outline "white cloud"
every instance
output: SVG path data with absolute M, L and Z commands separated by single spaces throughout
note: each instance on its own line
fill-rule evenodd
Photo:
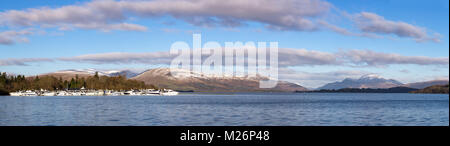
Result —
M 1 59 L 0 62 L 0 66 L 9 66 L 18 65 L 23 66 L 30 65 L 27 63 L 42 62 L 49 62 L 53 61 L 53 59 L 45 58 L 11 58 L 7 59 Z
M 338 59 L 336 55 L 332 53 L 318 51 L 303 49 L 279 48 L 279 65 L 282 66 L 293 66 L 314 65 L 340 65 L 342 62 Z
M 401 64 L 424 65 L 429 65 L 448 66 L 449 62 L 447 57 L 437 57 L 415 56 L 405 56 L 393 53 L 376 52 L 368 50 L 353 50 L 341 51 L 333 53 L 303 49 L 281 48 L 280 47 L 278 56 L 279 66 L 283 67 L 298 66 L 318 66 L 322 65 L 339 66 L 368 67 L 382 67 L 392 65 Z M 153 64 L 170 64 L 171 60 L 177 55 L 170 55 L 169 52 L 157 52 L 135 53 L 126 53 L 117 52 L 113 53 L 90 54 L 72 57 L 60 58 L 60 60 L 65 61 L 88 62 L 98 64 L 123 64 L 130 63 Z M 203 58 L 207 57 L 207 54 L 204 54 Z
M 399 54 L 391 53 L 387 53 L 377 52 L 369 50 L 351 50 L 347 51 L 343 51 L 336 53 L 341 58 L 345 60 L 349 63 L 360 66 L 360 65 L 372 67 L 377 67 L 390 65 L 397 64 L 403 64 L 426 65 L 449 65 L 449 57 L 437 57 L 415 56 L 404 56 Z
M 125 23 L 113 24 L 99 24 L 91 23 L 89 24 L 75 24 L 74 26 L 81 28 L 88 29 L 95 29 L 100 30 L 106 32 L 113 30 L 131 31 L 146 31 L 148 30 L 147 27 L 141 25 Z
M 393 34 L 400 37 L 407 37 L 415 39 L 418 42 L 430 41 L 439 42 L 439 34 L 436 34 L 432 37 L 429 36 L 425 28 L 419 27 L 414 25 L 399 21 L 395 21 L 387 20 L 383 17 L 373 13 L 365 12 L 357 14 L 354 20 L 358 28 L 363 32 L 371 33 L 386 34 Z
M 400 55 L 401 54 L 377 52 L 368 50 L 349 50 L 334 52 L 326 52 L 303 49 L 281 48 L 279 50 L 278 58 L 279 66 L 282 67 L 309 66 L 340 66 L 363 67 L 383 67 L 391 65 L 407 64 L 414 65 L 422 65 L 445 66 L 449 66 L 449 58 L 447 57 L 408 56 Z M 89 54 L 78 56 L 58 58 L 55 60 L 77 62 L 83 62 L 97 64 L 156 64 L 154 65 L 161 64 L 166 65 L 170 64 L 173 58 L 178 55 L 172 55 L 168 52 L 147 52 L 137 53 L 115 52 L 109 53 Z M 3 66 L 8 65 L 23 65 L 19 63 L 16 64 L 12 63 L 2 63 Z M 202 58 L 204 59 L 210 55 L 208 54 L 203 54 Z
M 84 62 L 98 64 L 130 64 L 134 63 L 147 64 L 170 64 L 170 63 L 173 58 L 174 57 L 169 54 L 169 52 L 163 52 L 141 53 L 134 53 L 116 52 L 112 52 L 114 53 L 110 53 L 90 54 L 72 57 L 59 58 L 59 60 L 66 61 L 80 62 Z
M 330 8 L 332 4 L 319 0 L 280 0 L 276 1 L 270 0 L 249 0 L 245 1 L 237 0 L 178 0 L 126 1 L 99 0 L 77 5 L 72 5 L 55 8 L 32 8 L 24 10 L 11 10 L 0 13 L 0 24 L 14 26 L 30 26 L 34 25 L 51 26 L 62 26 L 70 25 L 74 27 L 89 29 L 109 29 L 141 31 L 143 26 L 136 30 L 136 25 L 129 29 L 131 24 L 117 26 L 114 24 L 120 24 L 127 20 L 129 15 L 150 18 L 167 15 L 185 21 L 194 25 L 211 27 L 216 26 L 223 26 L 234 27 L 244 25 L 246 21 L 260 22 L 267 25 L 268 27 L 283 30 L 294 30 L 307 31 L 316 29 L 313 21 L 311 20 L 326 13 Z M 94 25 L 96 27 L 84 27 Z M 111 28 L 111 24 L 116 26 Z
M 38 8 L 31 8 L 24 10 L 11 10 L 0 13 L 1 21 L 0 19 L 0 24 L 16 27 L 19 26 L 32 26 L 37 25 L 45 27 L 59 27 L 63 28 L 72 27 L 77 27 L 87 29 L 93 29 L 108 30 L 112 29 L 119 30 L 137 30 L 141 32 L 142 28 L 136 29 L 136 25 L 134 25 L 123 23 L 127 18 L 123 13 L 123 9 L 118 9 L 107 4 L 107 2 L 114 2 L 112 1 L 96 1 L 78 5 L 70 5 L 57 8 L 50 8 L 46 7 Z
M 56 27 L 60 30 L 71 30 L 75 28 L 105 31 L 119 30 L 126 31 L 145 31 L 149 28 L 145 26 L 130 23 L 129 21 L 136 18 L 153 19 L 168 16 L 196 26 L 209 27 L 216 27 L 220 26 L 230 28 L 247 25 L 248 22 L 257 22 L 263 24 L 267 28 L 272 30 L 287 31 L 314 31 L 323 29 L 327 29 L 343 35 L 361 37 L 382 38 L 377 34 L 392 34 L 402 37 L 407 37 L 415 39 L 418 42 L 430 41 L 439 42 L 440 34 L 436 33 L 431 36 L 427 34 L 425 28 L 412 25 L 404 22 L 387 20 L 383 17 L 373 13 L 364 12 L 353 15 L 350 17 L 359 29 L 359 31 L 352 30 L 332 24 L 326 21 L 335 6 L 323 0 L 220 0 L 154 0 L 150 1 L 144 0 L 124 0 L 120 1 L 112 0 L 94 0 L 94 1 L 54 8 L 46 7 L 36 8 L 32 8 L 21 10 L 9 10 L 0 12 L 0 26 L 19 27 L 30 27 L 34 26 L 49 27 Z M 4 44 L 12 42 L 2 38 Z M 346 16 L 346 14 L 340 14 Z
M 346 29 L 329 23 L 325 21 L 318 21 L 318 22 L 321 26 L 326 28 L 332 31 L 342 35 L 351 36 L 363 37 L 374 38 L 382 38 L 384 37 L 375 34 L 366 32 L 360 33 L 352 32 Z
M 28 42 L 28 39 L 23 36 L 32 35 L 33 33 L 33 32 L 29 30 L 22 30 L 18 31 L 10 30 L 12 31 L 8 31 L 0 32 L 0 44 L 5 45 L 11 45 L 17 42 Z
M 137 53 L 133 53 L 115 52 L 113 53 L 90 54 L 72 57 L 60 58 L 60 60 L 65 61 L 87 62 L 91 63 L 100 64 L 123 64 L 130 63 L 153 64 L 169 64 L 176 55 L 170 55 L 169 52 L 155 52 Z M 334 54 L 324 52 L 308 50 L 304 49 L 290 49 L 281 48 L 279 51 L 279 66 L 301 66 L 324 65 L 335 65 L 340 64 Z M 208 55 L 205 53 L 203 59 Z
M 211 27 L 216 26 L 225 26 L 232 27 L 244 25 L 246 21 L 260 22 L 267 25 L 269 27 L 274 27 L 287 30 L 298 30 L 302 31 L 316 29 L 313 25 L 312 19 L 322 15 L 329 11 L 331 4 L 320 0 L 280 0 L 276 1 L 270 0 L 249 0 L 245 1 L 239 0 L 229 0 L 225 1 L 221 0 L 175 0 L 171 1 L 163 0 L 157 0 L 155 1 L 150 1 L 128 2 L 122 1 L 117 4 L 121 6 L 120 7 L 141 16 L 145 16 L 149 17 L 155 16 L 168 15 L 185 21 L 194 25 Z

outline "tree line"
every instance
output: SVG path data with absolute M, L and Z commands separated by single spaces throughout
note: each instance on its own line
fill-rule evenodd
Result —
M 83 87 L 87 89 L 94 89 L 98 90 L 100 89 L 119 90 L 142 89 L 157 89 L 157 87 L 153 85 L 148 85 L 141 81 L 134 80 L 128 79 L 124 76 L 121 75 L 112 77 L 104 76 L 99 76 L 97 71 L 94 76 L 84 77 L 80 78 L 76 74 L 75 78 L 71 78 L 71 80 L 63 80 L 60 76 L 59 78 L 52 76 L 44 76 L 26 77 L 23 75 L 8 75 L 4 72 L 0 74 L 0 94 L 5 94 L 11 92 L 23 90 L 37 90 L 44 89 L 53 91 L 54 90 L 79 89 Z
M 376 89 L 370 88 L 351 88 L 333 89 L 325 89 L 309 91 L 297 91 L 297 93 L 407 93 L 418 90 L 418 89 L 406 87 L 394 87 L 390 88 L 380 88 Z
M 412 93 L 424 93 L 441 94 L 449 94 L 449 84 L 445 85 L 436 85 L 428 87 L 425 88 L 420 90 L 411 92 Z

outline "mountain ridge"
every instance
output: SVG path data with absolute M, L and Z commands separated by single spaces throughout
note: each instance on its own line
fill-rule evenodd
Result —
M 385 79 L 380 76 L 373 74 L 370 74 L 362 76 L 361 77 L 357 79 L 353 78 L 345 78 L 344 80 L 330 83 L 324 85 L 316 89 L 319 89 L 317 90 L 329 89 L 329 90 L 333 89 L 338 90 L 336 89 L 351 88 L 381 88 L 379 89 L 386 88 L 391 88 L 401 86 L 405 85 L 404 84 L 396 80 L 392 79 Z
M 405 84 L 406 87 L 414 88 L 419 89 L 423 89 L 431 86 L 438 85 L 445 85 L 449 84 L 449 80 L 431 80 L 429 81 L 417 82 Z
M 124 75 L 128 78 L 146 82 L 148 84 L 157 84 L 164 88 L 173 88 L 182 91 L 208 91 L 215 92 L 264 91 L 276 91 L 280 92 L 301 91 L 305 91 L 310 90 L 300 85 L 285 81 L 279 81 L 280 84 L 275 88 L 271 89 L 258 89 L 259 80 L 265 80 L 268 78 L 257 75 L 252 77 L 246 76 L 237 77 L 230 75 L 219 76 L 214 74 L 207 74 L 179 69 L 171 70 L 168 68 L 154 68 L 143 71 L 134 71 L 129 69 L 115 70 L 76 69 L 71 69 L 58 71 L 39 75 L 37 76 L 53 76 L 65 80 L 69 80 L 77 76 L 80 78 L 86 78 L 95 75 L 96 71 L 101 76 L 111 76 Z M 346 88 L 361 88 L 384 89 L 396 87 L 406 87 L 420 89 L 435 85 L 443 85 L 448 84 L 449 80 L 434 80 L 404 84 L 394 79 L 387 79 L 375 74 L 362 75 L 360 78 L 346 78 L 341 81 L 334 82 L 326 84 L 314 90 L 336 90 Z M 141 77 L 145 74 L 151 72 L 154 77 Z M 175 73 L 174 77 L 171 73 Z
M 277 87 L 268 89 L 259 88 L 259 81 L 267 78 L 259 76 L 251 77 L 246 76 L 242 77 L 223 76 L 211 75 L 190 71 L 184 70 L 175 70 L 171 72 L 169 68 L 155 68 L 147 71 L 135 77 L 131 78 L 136 80 L 143 81 L 146 83 L 155 85 L 162 88 L 168 88 L 185 91 L 208 92 L 265 92 L 269 91 L 278 92 L 285 92 L 304 91 L 308 90 L 305 87 L 292 83 L 284 81 L 279 81 Z

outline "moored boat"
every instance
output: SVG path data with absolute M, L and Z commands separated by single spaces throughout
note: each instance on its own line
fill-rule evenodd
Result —
M 133 96 L 160 96 L 158 95 L 167 96 L 172 96 L 180 94 L 176 91 L 169 89 L 162 89 L 158 90 L 152 89 L 134 89 L 126 91 L 120 90 L 119 91 L 113 90 L 83 90 L 85 89 L 79 90 L 61 90 L 51 91 L 42 89 L 40 90 L 30 90 L 24 91 L 10 92 L 10 96 L 120 96 L 124 95 Z
M 160 95 L 167 96 L 174 96 L 179 94 L 180 93 L 169 89 L 164 89 L 160 91 Z
M 56 96 L 70 96 L 70 94 L 68 92 L 64 91 L 60 91 L 58 92 L 57 92 Z
M 38 94 L 34 91 L 30 90 L 26 90 L 28 91 L 23 92 L 22 96 L 38 96 Z
M 56 92 L 51 91 L 47 91 L 45 92 L 44 92 L 40 95 L 43 96 L 56 96 Z
M 11 97 L 12 96 L 23 96 L 22 92 L 20 91 L 16 91 L 18 92 L 11 92 L 9 93 Z

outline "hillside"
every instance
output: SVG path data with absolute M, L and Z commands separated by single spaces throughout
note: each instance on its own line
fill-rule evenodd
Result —
M 10 92 L 28 90 L 37 90 L 44 89 L 49 90 L 72 89 L 79 89 L 83 87 L 87 89 L 106 89 L 119 90 L 142 89 L 155 89 L 158 87 L 148 84 L 143 83 L 145 82 L 128 79 L 123 76 L 116 76 L 112 77 L 106 76 L 99 76 L 97 73 L 93 76 L 89 76 L 86 78 L 72 78 L 69 80 L 62 80 L 62 78 L 57 78 L 53 76 L 49 75 L 38 76 L 34 77 L 26 77 L 23 75 L 8 75 L 4 73 L 0 75 L 0 94 L 5 94 Z
M 413 83 L 409 83 L 405 85 L 407 87 L 419 89 L 423 89 L 427 87 L 429 87 L 435 85 L 445 85 L 449 84 L 449 80 L 434 80 L 430 81 L 420 82 Z
M 313 92 L 314 93 L 408 93 L 413 91 L 417 91 L 418 89 L 411 88 L 407 87 L 394 87 L 392 88 L 387 88 L 379 89 L 381 88 L 376 89 L 368 88 L 345 88 L 336 90 L 334 89 L 326 89 L 310 91 L 306 91 L 305 93 Z M 299 91 L 296 92 L 300 93 L 304 93 L 305 92 Z
M 265 79 L 264 77 L 222 77 L 217 77 L 213 75 L 208 75 L 189 71 L 185 70 L 175 70 L 176 74 L 172 75 L 169 68 L 158 68 L 149 70 L 135 77 L 131 78 L 139 81 L 143 81 L 147 84 L 152 84 L 157 86 L 161 88 L 168 88 L 183 91 L 210 92 L 251 92 L 266 91 L 283 92 L 304 91 L 308 89 L 294 83 L 284 82 L 280 81 L 278 85 L 274 88 L 269 89 L 265 89 L 259 88 L 259 81 Z
M 370 74 L 372 75 L 367 75 L 363 76 L 358 79 L 347 78 L 339 82 L 330 83 L 318 88 L 318 90 L 323 90 L 321 89 L 330 90 L 334 90 L 346 88 L 371 88 L 375 89 L 382 88 L 391 88 L 400 86 L 404 85 L 402 83 L 392 79 L 385 79 L 379 76 Z
M 424 88 L 424 89 L 419 90 L 411 92 L 412 93 L 419 93 L 436 94 L 449 94 L 449 84 L 445 85 L 436 85 Z
M 63 70 L 49 73 L 38 75 L 39 77 L 50 76 L 55 77 L 59 79 L 60 78 L 63 80 L 71 80 L 72 78 L 76 78 L 77 75 L 79 79 L 80 78 L 87 78 L 93 76 L 97 73 L 100 76 L 106 76 L 111 77 L 120 76 L 118 75 L 124 76 L 127 78 L 131 78 L 136 76 L 141 72 L 134 72 L 130 70 L 106 70 L 84 69 L 79 70 L 71 69 L 69 70 Z M 29 78 L 33 78 L 36 76 L 29 76 Z

